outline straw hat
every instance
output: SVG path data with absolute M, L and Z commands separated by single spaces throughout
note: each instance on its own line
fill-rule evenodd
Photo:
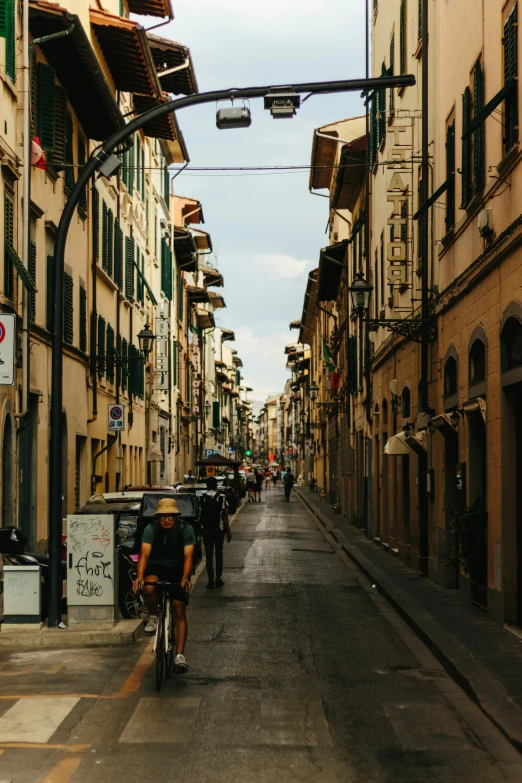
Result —
M 164 498 L 158 502 L 156 511 L 154 516 L 163 515 L 173 515 L 171 514 L 179 515 L 180 511 L 176 502 L 174 499 Z

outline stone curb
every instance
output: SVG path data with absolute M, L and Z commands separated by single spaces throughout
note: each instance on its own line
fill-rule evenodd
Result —
M 18 632 L 14 630 L 1 630 L 0 635 L 0 648 L 35 649 L 61 649 L 123 645 L 135 643 L 143 633 L 144 620 L 135 620 L 122 620 L 109 629 L 98 629 L 76 630 L 72 628 L 63 629 L 53 628 L 45 628 L 40 631 L 32 631 Z
M 297 495 L 307 508 L 339 545 L 345 553 L 354 563 L 376 586 L 379 591 L 428 647 L 450 675 L 476 703 L 485 714 L 514 746 L 517 750 L 522 752 L 522 710 L 512 700 L 504 685 L 482 664 L 469 651 L 453 634 L 438 623 L 412 596 L 397 585 L 392 578 L 366 557 L 357 542 L 351 540 L 341 531 L 332 527 L 331 521 L 310 503 L 300 491 Z

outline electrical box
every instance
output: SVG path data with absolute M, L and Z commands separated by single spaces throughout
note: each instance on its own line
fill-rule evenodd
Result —
M 22 565 L 5 565 L 4 570 L 4 624 L 39 624 L 41 620 L 41 578 L 39 565 L 30 566 Z

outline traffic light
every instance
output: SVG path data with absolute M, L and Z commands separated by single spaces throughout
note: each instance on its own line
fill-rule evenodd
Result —
M 252 453 L 250 450 L 248 450 L 245 452 L 245 456 L 247 457 L 250 457 Z

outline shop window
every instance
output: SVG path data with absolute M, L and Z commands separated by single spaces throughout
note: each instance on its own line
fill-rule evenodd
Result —
M 479 339 L 474 341 L 469 354 L 469 385 L 474 386 L 485 381 L 486 379 L 486 347 L 483 341 Z
M 522 366 L 522 323 L 517 317 L 510 317 L 506 322 L 501 334 L 501 359 L 503 372 Z
M 401 412 L 403 418 L 410 418 L 410 391 L 409 387 L 405 386 L 402 392 L 401 401 Z

